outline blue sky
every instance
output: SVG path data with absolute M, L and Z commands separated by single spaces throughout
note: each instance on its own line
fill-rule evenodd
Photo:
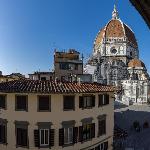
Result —
M 53 68 L 53 59 L 54 47 L 61 50 L 63 49 L 74 48 L 83 53 L 86 59 L 92 52 L 93 42 L 100 28 L 102 28 L 111 18 L 111 14 L 113 9 L 114 1 L 112 0 L 0 0 L 0 70 L 2 70 L 4 74 L 8 74 L 14 72 L 20 72 L 24 74 L 31 73 L 40 69 L 42 71 L 47 71 Z M 142 18 L 128 0 L 120 0 L 117 5 L 120 17 L 122 21 L 130 26 L 134 32 L 139 45 L 140 57 L 144 62 L 150 73 L 150 50 L 149 46 L 150 38 L 150 31 Z

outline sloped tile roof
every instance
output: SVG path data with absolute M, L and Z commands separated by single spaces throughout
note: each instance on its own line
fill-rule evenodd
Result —
M 48 81 L 24 80 L 15 80 L 17 81 L 13 81 L 2 83 L 0 83 L 0 92 L 9 93 L 51 93 L 55 94 L 60 93 L 88 93 L 105 92 L 114 92 L 115 90 L 116 89 L 112 86 L 109 86 L 103 85 L 96 83 L 74 83 L 68 82 L 64 83 L 60 82 Z

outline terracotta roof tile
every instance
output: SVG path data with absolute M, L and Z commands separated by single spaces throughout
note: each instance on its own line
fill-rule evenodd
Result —
M 0 92 L 11 93 L 55 93 L 87 93 L 104 92 L 113 92 L 115 91 L 115 87 L 111 86 L 102 85 L 97 83 L 72 83 L 66 82 L 66 83 L 50 81 L 44 81 L 26 80 L 17 80 L 15 81 L 11 81 L 3 83 L 0 83 Z

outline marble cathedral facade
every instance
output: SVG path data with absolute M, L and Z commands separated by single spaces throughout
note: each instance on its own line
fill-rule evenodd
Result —
M 94 82 L 96 82 L 109 85 L 121 86 L 122 88 L 122 92 L 117 94 L 115 98 L 127 104 L 140 103 L 147 103 L 148 101 L 149 80 L 149 76 L 147 72 L 146 68 L 144 64 L 140 59 L 139 61 L 139 53 L 138 44 L 136 40 L 135 36 L 132 30 L 129 26 L 122 22 L 120 18 L 117 10 L 115 6 L 114 9 L 112 13 L 112 18 L 98 33 L 95 39 L 94 43 L 93 52 L 92 56 L 85 67 L 85 72 L 89 74 L 89 72 L 88 68 L 90 68 L 90 72 L 94 72 L 93 77 Z M 93 67 L 93 71 L 91 71 L 92 69 Z

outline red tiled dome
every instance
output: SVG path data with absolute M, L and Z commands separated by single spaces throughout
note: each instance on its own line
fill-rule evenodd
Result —
M 130 28 L 119 19 L 112 19 L 104 28 L 100 30 L 95 40 L 94 45 L 94 50 L 103 40 L 103 38 L 117 38 L 115 37 L 122 38 L 126 38 L 128 42 L 132 44 L 134 47 L 138 47 L 136 39 L 134 35 L 134 34 Z
M 136 58 L 132 59 L 128 64 L 128 67 L 144 67 L 145 69 L 145 66 L 143 62 Z

